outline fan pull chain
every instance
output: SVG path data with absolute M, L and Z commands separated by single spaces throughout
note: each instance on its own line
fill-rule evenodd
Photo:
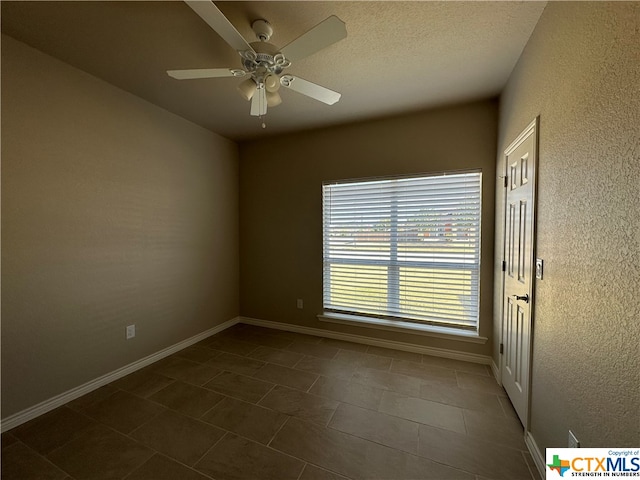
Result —
M 259 117 L 262 123 L 261 124 L 262 128 L 265 129 L 266 127 L 265 119 L 264 116 L 260 115 L 262 116 Z

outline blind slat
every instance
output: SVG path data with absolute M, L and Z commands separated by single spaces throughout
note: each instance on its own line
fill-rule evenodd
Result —
M 478 328 L 481 216 L 481 172 L 432 176 L 336 182 L 323 185 L 323 293 L 325 310 L 465 328 Z

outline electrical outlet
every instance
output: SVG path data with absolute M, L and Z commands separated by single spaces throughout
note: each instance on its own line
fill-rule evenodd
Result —
M 127 340 L 135 337 L 136 334 L 135 329 L 135 324 L 134 324 L 126 327 L 126 338 Z
M 299 309 L 303 309 L 303 299 L 297 299 L 297 308 Z
M 568 448 L 580 448 L 580 443 L 577 439 L 574 433 L 570 430 L 569 429 L 568 436 Z

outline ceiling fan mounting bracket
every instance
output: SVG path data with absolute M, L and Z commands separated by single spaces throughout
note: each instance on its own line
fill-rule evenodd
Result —
M 268 21 L 261 19 L 253 21 L 251 26 L 258 39 L 263 42 L 268 42 L 273 34 L 273 30 L 271 26 Z

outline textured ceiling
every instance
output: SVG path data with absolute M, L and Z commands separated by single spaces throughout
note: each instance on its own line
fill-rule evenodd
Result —
M 502 89 L 545 6 L 546 2 L 344 2 L 340 1 L 256 2 L 215 2 L 249 43 L 256 40 L 249 24 L 261 17 L 273 24 L 274 32 L 271 43 L 282 47 L 330 15 L 336 15 L 347 24 L 348 37 L 312 56 L 296 62 L 286 71 L 341 93 L 343 98 L 331 107 L 291 91 L 280 92 L 284 103 L 269 110 L 266 117 L 267 128 L 262 130 L 258 119 L 249 115 L 249 103 L 236 93 L 236 86 L 243 79 L 225 78 L 179 81 L 166 76 L 166 69 L 240 67 L 239 56 L 184 3 L 175 1 L 151 2 L 147 1 L 107 2 L 96 1 L 46 2 L 2 1 L 2 32 L 228 138 L 238 140 L 375 118 L 497 95 Z

